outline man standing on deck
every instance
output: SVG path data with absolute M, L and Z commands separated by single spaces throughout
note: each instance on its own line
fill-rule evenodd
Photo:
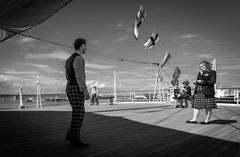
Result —
M 97 87 L 95 85 L 92 89 L 91 94 L 91 101 L 90 105 L 96 105 L 94 104 L 99 105 L 98 96 L 99 96 Z
M 65 72 L 67 81 L 66 90 L 67 96 L 71 105 L 72 109 L 72 117 L 70 127 L 67 132 L 66 138 L 70 143 L 72 147 L 87 147 L 90 145 L 86 143 L 83 143 L 80 139 L 80 130 L 83 122 L 84 116 L 85 111 L 84 104 L 85 99 L 89 99 L 89 95 L 85 81 L 86 81 L 85 72 L 85 63 L 84 58 L 81 56 L 86 53 L 87 48 L 87 44 L 85 39 L 79 38 L 75 40 L 74 45 L 75 52 L 66 60 L 65 67 Z

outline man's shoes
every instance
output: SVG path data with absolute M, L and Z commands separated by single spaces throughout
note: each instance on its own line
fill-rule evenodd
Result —
M 81 140 L 75 141 L 73 142 L 67 135 L 65 138 L 65 140 L 66 140 L 70 142 L 70 146 L 73 147 L 88 147 L 91 146 L 87 143 L 83 143 Z
M 187 122 L 186 120 L 186 123 L 197 124 L 197 121 L 192 121 L 188 120 Z
M 72 147 L 88 147 L 91 146 L 87 143 L 84 143 L 80 141 L 76 142 L 73 142 L 69 145 Z

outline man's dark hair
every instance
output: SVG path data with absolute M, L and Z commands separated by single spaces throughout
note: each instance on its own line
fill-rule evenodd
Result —
M 86 40 L 82 38 L 79 38 L 75 40 L 74 45 L 74 49 L 77 50 L 83 45 L 81 44 L 86 44 Z

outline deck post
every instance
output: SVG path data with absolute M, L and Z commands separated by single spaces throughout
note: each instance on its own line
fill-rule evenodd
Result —
M 117 93 L 116 89 L 116 84 L 117 84 L 116 80 L 117 82 L 116 77 L 116 71 L 114 71 L 114 104 L 118 103 L 117 102 L 117 94 L 116 91 Z
M 37 89 L 37 101 L 36 99 L 37 103 L 37 108 L 42 107 L 41 101 L 41 97 L 40 86 L 39 76 L 37 74 L 37 81 L 36 79 Z
M 22 85 L 19 89 L 19 102 L 20 100 L 19 109 L 20 109 L 24 108 L 22 100 Z

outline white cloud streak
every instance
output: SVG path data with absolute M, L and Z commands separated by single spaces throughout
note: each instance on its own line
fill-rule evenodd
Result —
M 30 53 L 26 54 L 25 58 L 28 59 L 42 60 L 51 59 L 66 60 L 71 54 L 68 53 L 60 50 L 57 50 L 51 53 L 37 54 Z
M 121 36 L 113 40 L 113 41 L 118 42 L 123 42 L 129 40 L 130 36 L 129 38 L 129 34 L 125 34 Z
M 98 88 L 104 88 L 108 86 L 105 84 L 105 83 L 97 81 L 98 80 L 89 80 L 91 81 L 87 81 L 86 83 L 89 88 L 93 88 L 95 86 Z
M 199 36 L 198 34 L 184 34 L 180 36 L 179 37 L 179 38 L 186 39 L 190 39 L 195 38 Z
M 34 43 L 36 40 L 32 38 L 26 37 L 22 37 L 18 39 L 17 42 L 18 43 Z
M 86 62 L 86 68 L 97 69 L 105 70 L 108 69 L 113 69 L 117 67 L 113 65 L 107 65 L 97 64 Z
M 200 58 L 212 59 L 213 58 L 211 54 L 201 54 L 197 56 Z
M 36 71 L 20 71 L 12 70 L 8 70 L 4 72 L 5 74 L 14 75 L 35 75 L 40 73 Z
M 48 65 L 38 64 L 26 63 L 26 65 L 28 65 L 39 68 L 44 71 L 49 72 L 61 73 L 62 75 L 64 72 L 65 71 L 60 71 L 49 67 Z

